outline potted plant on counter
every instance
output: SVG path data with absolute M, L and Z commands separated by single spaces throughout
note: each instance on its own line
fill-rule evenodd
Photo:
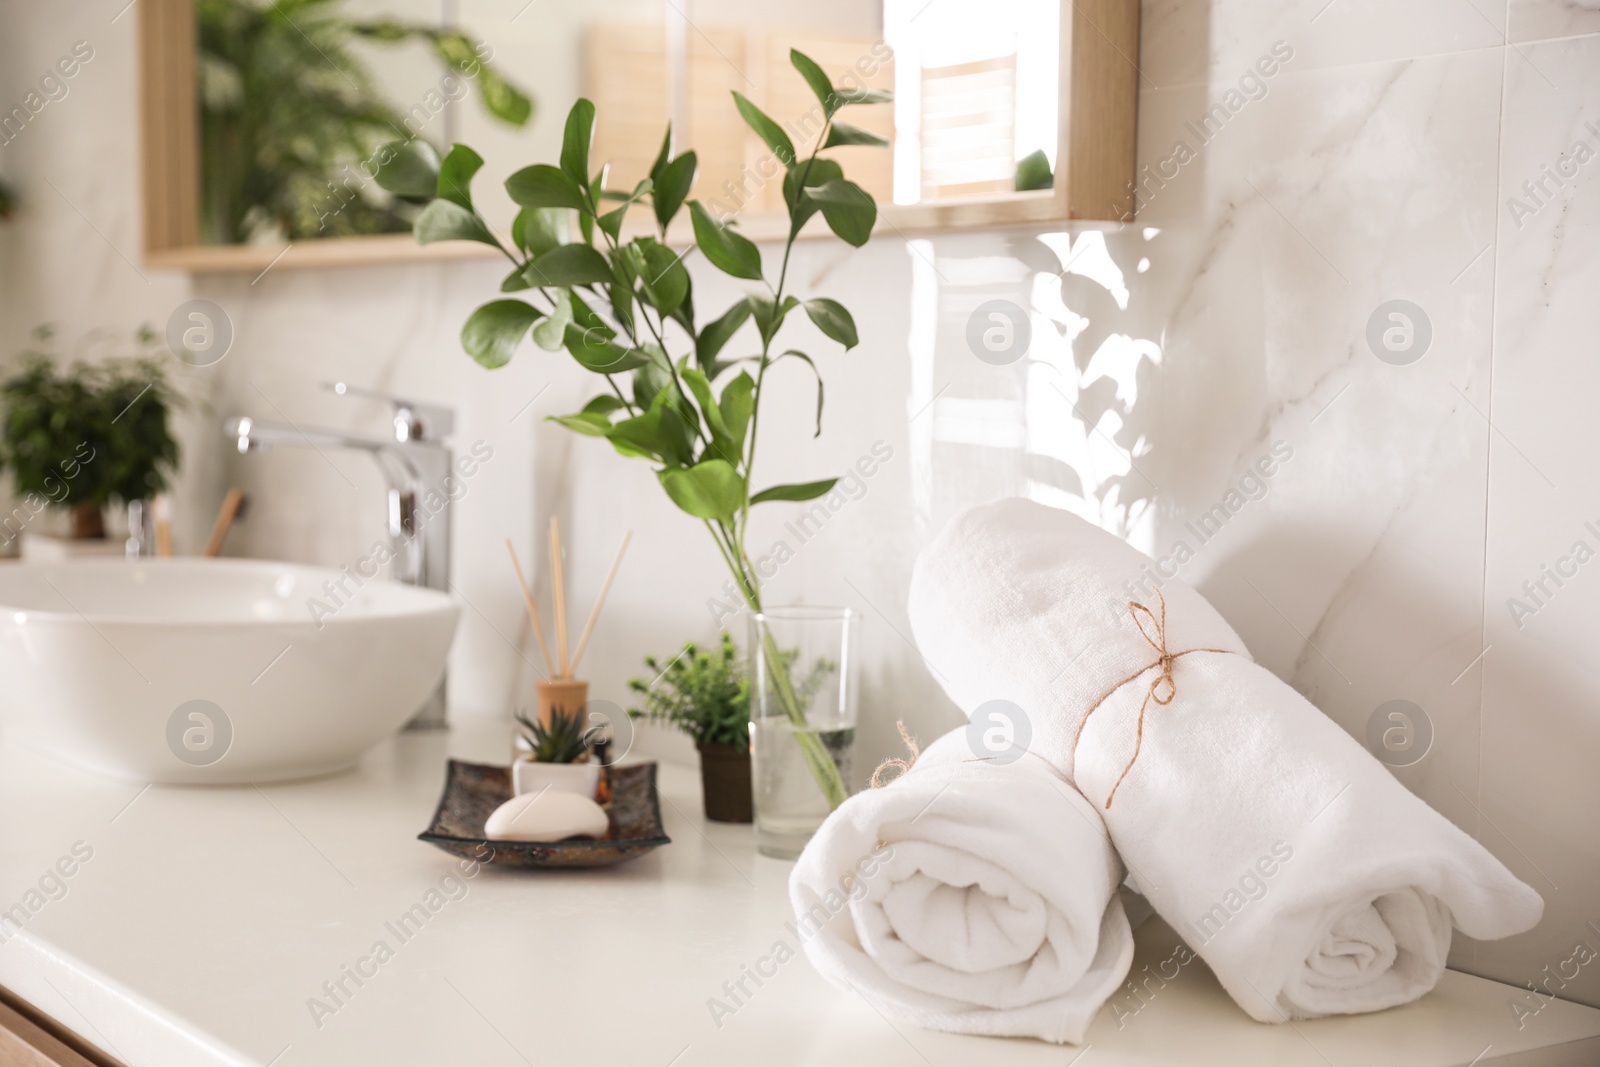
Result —
M 574 793 L 594 800 L 598 789 L 602 764 L 592 756 L 598 728 L 586 728 L 587 709 L 582 707 L 570 712 L 558 707 L 550 709 L 548 726 L 519 712 L 515 716 L 522 729 L 527 748 L 526 754 L 512 763 L 513 787 L 515 795 L 548 791 Z
M 68 511 L 72 541 L 103 541 L 105 537 L 104 507 L 149 501 L 166 489 L 179 460 L 179 446 L 169 426 L 171 411 L 181 403 L 159 363 L 150 356 L 156 337 L 147 327 L 135 334 L 138 355 L 61 365 L 50 345 L 51 331 L 42 327 L 34 333 L 41 347 L 23 354 L 22 369 L 0 385 L 3 422 L 0 426 L 0 462 L 10 469 L 17 494 L 30 514 L 51 506 Z
M 654 677 L 653 683 L 635 677 L 627 684 L 646 706 L 629 710 L 629 716 L 675 727 L 693 739 L 699 752 L 706 818 L 718 822 L 747 823 L 752 821 L 751 768 L 749 746 L 750 686 L 731 637 L 725 632 L 715 653 L 702 652 L 693 642 L 686 643 L 681 653 L 663 668 L 654 655 L 643 661 Z

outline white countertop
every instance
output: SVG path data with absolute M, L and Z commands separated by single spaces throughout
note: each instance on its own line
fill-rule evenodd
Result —
M 1453 972 L 1422 1002 L 1383 1013 L 1278 1026 L 1254 1023 L 1234 1006 L 1198 960 L 1141 1004 L 1127 991 L 1100 1015 L 1084 1049 L 940 1034 L 890 1024 L 859 998 L 826 985 L 798 952 L 731 1014 L 714 1019 L 710 998 L 734 1005 L 723 986 L 783 944 L 797 949 L 784 889 L 790 865 L 756 855 L 748 828 L 704 823 L 693 769 L 664 764 L 659 778 L 670 845 L 631 863 L 596 871 L 482 871 L 457 885 L 423 928 L 401 944 L 387 926 L 458 871 L 455 858 L 414 838 L 430 819 L 443 781 L 445 753 L 489 763 L 506 757 L 506 726 L 404 736 L 382 745 L 353 775 L 258 789 L 141 788 L 98 779 L 0 744 L 0 908 L 33 907 L 25 929 L 0 943 L 0 983 L 131 1067 L 423 1065 L 612 1064 L 653 1067 L 749 1063 L 961 1067 L 976 1063 L 1145 1067 L 1168 1064 L 1354 1067 L 1514 1064 L 1542 1067 L 1600 1064 L 1600 1011 L 1553 1000 L 1520 1028 L 1507 1002 L 1526 991 Z M 380 939 L 394 950 L 333 1014 L 316 1020 L 307 1002 L 369 953 Z M 1177 936 L 1156 919 L 1141 927 L 1135 970 L 1170 957 Z M 45 877 L 63 856 L 70 878 Z

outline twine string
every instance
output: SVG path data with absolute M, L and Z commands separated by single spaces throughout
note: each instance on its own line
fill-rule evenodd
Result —
M 899 767 L 902 773 L 889 781 L 893 782 L 911 770 L 920 755 L 919 745 L 909 736 L 902 720 L 897 720 L 896 724 L 898 732 L 910 755 L 910 760 L 894 757 L 883 760 L 874 771 L 871 780 L 871 788 L 877 789 L 891 783 L 881 780 L 881 777 L 888 768 Z
M 1215 648 L 1192 648 L 1174 653 L 1168 650 L 1166 628 L 1166 606 L 1164 598 L 1158 587 L 1155 592 L 1159 608 L 1159 614 L 1143 603 L 1131 600 L 1127 602 L 1128 613 L 1141 635 L 1156 653 L 1157 658 L 1110 687 L 1093 703 L 1080 721 L 1071 748 L 1072 777 L 1076 781 L 1076 758 L 1078 747 L 1089 719 L 1113 694 L 1152 670 L 1159 671 L 1147 687 L 1136 718 L 1136 737 L 1133 751 L 1107 797 L 1104 807 L 1109 810 L 1117 790 L 1132 769 L 1141 751 L 1146 712 L 1152 702 L 1160 706 L 1170 705 L 1178 694 L 1172 667 L 1179 658 L 1201 652 L 1233 654 L 1232 650 Z

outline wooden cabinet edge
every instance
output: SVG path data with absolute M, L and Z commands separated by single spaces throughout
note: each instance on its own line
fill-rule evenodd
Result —
M 0 1067 L 123 1067 L 120 1061 L 110 1058 L 69 1032 L 6 989 L 0 987 Z

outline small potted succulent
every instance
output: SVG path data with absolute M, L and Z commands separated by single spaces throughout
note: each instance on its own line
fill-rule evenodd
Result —
M 644 709 L 629 709 L 629 716 L 675 727 L 693 739 L 699 752 L 706 818 L 718 822 L 745 823 L 752 822 L 751 767 L 749 745 L 750 685 L 730 635 L 722 633 L 719 647 L 713 652 L 702 651 L 692 642 L 686 643 L 681 653 L 664 666 L 652 655 L 643 660 L 654 680 L 632 679 L 628 688 L 639 696 Z
M 593 752 L 601 727 L 586 727 L 586 709 L 580 708 L 570 713 L 558 707 L 550 710 L 547 725 L 518 712 L 515 717 L 522 728 L 526 751 L 512 763 L 513 785 L 515 795 L 547 791 L 574 793 L 593 799 L 598 792 L 601 764 Z

